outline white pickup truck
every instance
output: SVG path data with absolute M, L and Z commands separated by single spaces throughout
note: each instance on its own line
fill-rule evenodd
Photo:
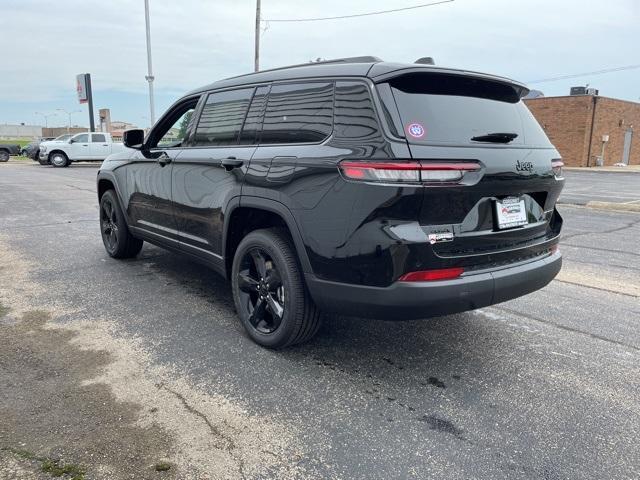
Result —
M 67 140 L 59 141 L 50 141 L 41 143 L 39 147 L 39 158 L 41 164 L 49 163 L 55 167 L 67 167 L 71 162 L 84 161 L 102 161 L 111 154 L 125 150 L 124 144 L 113 142 L 110 134 L 100 132 L 88 133 L 78 133 Z

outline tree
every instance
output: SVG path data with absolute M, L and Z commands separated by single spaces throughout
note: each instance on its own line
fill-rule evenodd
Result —
M 193 110 L 189 110 L 183 117 L 179 127 L 178 140 L 182 140 L 185 138 L 190 121 L 191 121 Z

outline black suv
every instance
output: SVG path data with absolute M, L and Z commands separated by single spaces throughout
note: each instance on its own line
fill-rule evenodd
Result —
M 564 183 L 559 155 L 520 98 L 529 91 L 524 85 L 501 77 L 428 65 L 387 63 L 371 56 L 275 69 L 223 80 L 189 93 L 173 105 L 145 136 L 141 129 L 125 132 L 124 143 L 134 149 L 108 157 L 97 174 L 101 229 L 106 251 L 115 258 L 134 257 L 146 241 L 200 259 L 231 280 L 237 313 L 251 338 L 265 347 L 279 348 L 309 339 L 319 328 L 320 311 L 397 320 L 429 317 L 474 309 L 508 300 L 539 289 L 551 281 L 561 268 L 561 255 L 557 249 L 562 220 L 554 206 Z

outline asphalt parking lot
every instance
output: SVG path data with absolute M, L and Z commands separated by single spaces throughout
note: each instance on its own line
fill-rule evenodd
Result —
M 567 182 L 560 199 L 561 202 L 579 205 L 584 205 L 590 201 L 636 204 L 640 204 L 640 172 L 593 172 L 582 170 L 567 170 L 565 174 Z
M 329 316 L 313 342 L 278 353 L 259 348 L 244 335 L 235 315 L 229 285 L 212 271 L 148 244 L 134 261 L 115 261 L 106 255 L 99 235 L 94 165 L 75 165 L 65 170 L 12 161 L 0 166 L 0 387 L 0 478 L 51 478 L 55 466 L 81 478 L 315 478 L 640 479 L 640 227 L 640 214 L 599 211 L 565 203 L 559 207 L 565 222 L 562 246 L 565 262 L 561 275 L 544 289 L 526 297 L 481 310 L 424 321 L 395 323 Z M 598 192 L 638 195 L 638 174 L 620 188 L 621 174 L 571 174 L 563 202 Z

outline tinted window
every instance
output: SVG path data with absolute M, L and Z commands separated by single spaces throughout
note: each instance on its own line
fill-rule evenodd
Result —
M 494 133 L 513 133 L 518 136 L 507 145 L 534 145 L 549 146 L 549 142 L 544 133 L 519 98 L 519 93 L 514 87 L 493 81 L 448 75 L 418 74 L 403 76 L 390 82 L 393 95 L 399 110 L 406 138 L 411 143 L 431 143 L 478 144 L 470 138 Z
M 239 134 L 253 93 L 253 88 L 248 89 L 234 90 L 210 94 L 203 108 L 196 130 L 194 141 L 195 146 L 214 146 L 233 145 L 238 143 Z
M 88 143 L 88 134 L 82 134 L 80 135 L 79 135 L 74 138 L 74 142 L 83 143 Z
M 240 137 L 240 145 L 252 145 L 258 143 L 258 136 L 260 132 L 267 100 L 267 95 L 270 87 L 264 86 L 257 88 L 248 111 L 246 118 Z
M 156 146 L 159 148 L 175 148 L 183 146 L 183 145 L 190 130 L 193 117 L 194 108 L 190 104 L 182 107 L 176 114 L 178 117 L 172 124 L 170 120 L 165 126 L 166 129 L 158 141 Z M 180 114 L 181 110 L 184 113 Z
M 367 85 L 359 82 L 337 82 L 335 93 L 334 137 L 338 138 L 361 139 L 367 139 L 379 136 L 379 129 L 377 119 L 371 97 Z
M 289 143 L 312 143 L 319 142 L 325 139 L 331 134 L 333 127 L 333 83 L 317 83 L 277 85 L 273 86 L 269 95 L 267 108 L 264 118 L 262 135 L 260 140 L 260 144 Z
M 104 134 L 92 134 L 92 142 L 95 143 L 104 143 L 106 142 L 106 138 Z

